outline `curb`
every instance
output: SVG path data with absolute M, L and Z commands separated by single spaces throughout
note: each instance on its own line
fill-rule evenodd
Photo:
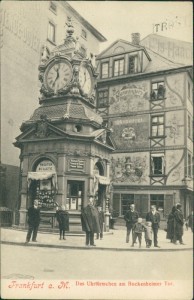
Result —
M 193 252 L 193 248 L 184 248 L 168 249 L 156 248 L 158 249 L 149 248 L 149 250 L 145 248 L 145 249 L 134 248 L 132 249 L 118 248 L 100 247 L 95 247 L 77 246 L 56 245 L 46 244 L 30 244 L 30 243 L 26 245 L 25 243 L 17 242 L 1 241 L 1 244 L 13 245 L 17 246 L 34 247 L 51 248 L 66 249 L 70 249 L 89 250 L 96 250 L 115 251 L 119 251 L 142 252 L 167 252 L 184 251 L 188 251 L 192 250 Z

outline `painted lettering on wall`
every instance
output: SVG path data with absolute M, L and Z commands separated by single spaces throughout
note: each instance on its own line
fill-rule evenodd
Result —
M 84 170 L 85 166 L 85 160 L 79 159 L 70 159 L 69 162 L 69 169 L 78 170 Z
M 110 89 L 110 106 L 109 110 L 110 114 L 115 113 L 122 113 L 147 109 L 149 108 L 149 101 L 148 103 L 149 95 L 149 87 L 148 82 L 143 81 L 145 82 L 141 82 L 133 84 L 128 83 L 130 84 L 121 85 L 111 88 Z
M 112 133 L 117 149 L 125 149 L 127 150 L 133 148 L 149 147 L 149 124 L 148 115 L 143 115 L 145 116 L 129 117 L 122 117 L 122 119 L 114 118 L 111 119 L 111 126 L 113 131 Z
M 20 18 L 17 14 L 13 14 L 4 9 L 0 8 L 0 25 L 1 29 L 0 34 L 0 40 L 1 48 L 3 45 L 3 39 L 4 29 L 8 30 L 10 32 L 16 36 L 20 39 L 33 50 L 39 53 L 40 51 L 40 40 L 38 37 L 38 33 L 35 29 L 31 28 L 31 29 L 22 22 Z
M 51 172 L 55 172 L 55 167 L 53 163 L 49 160 L 45 160 L 41 161 L 38 165 L 36 169 L 36 172 L 40 172 L 43 171 L 41 172 L 45 171 L 43 172 L 47 171 Z

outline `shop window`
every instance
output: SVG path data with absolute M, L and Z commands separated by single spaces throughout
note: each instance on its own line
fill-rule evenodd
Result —
M 52 12 L 56 14 L 57 12 L 57 8 L 56 4 L 52 1 L 50 1 L 50 7 L 49 8 Z
M 165 166 L 164 159 L 164 154 L 157 153 L 155 154 L 151 154 L 151 175 L 164 175 L 164 164 Z
M 38 199 L 39 207 L 41 207 L 43 209 L 51 209 L 55 207 L 56 205 L 55 200 L 54 202 L 55 190 L 52 184 L 52 180 L 51 179 L 47 179 L 45 180 L 40 180 L 36 181 L 36 199 Z
M 126 215 L 124 214 L 128 211 L 126 210 L 129 210 L 131 204 L 134 204 L 134 194 L 121 194 L 121 214 L 124 215 Z
M 87 39 L 87 32 L 83 29 L 82 28 L 81 35 L 84 39 Z
M 53 43 L 55 43 L 56 39 L 56 27 L 54 23 L 50 21 L 49 20 L 48 29 L 48 40 Z
M 109 71 L 109 64 L 107 61 L 106 63 L 102 63 L 101 68 L 101 78 L 108 78 L 109 76 L 108 77 L 109 73 L 108 75 Z
M 120 60 L 115 60 L 114 63 L 114 76 L 119 76 L 124 74 L 124 59 L 118 59 Z
M 151 92 L 151 100 L 160 100 L 165 98 L 165 88 L 164 83 L 165 82 L 162 81 L 158 82 L 152 83 Z
M 129 56 L 129 74 L 137 73 L 137 56 Z
M 104 91 L 99 91 L 98 94 L 98 108 L 107 107 L 108 103 L 108 90 L 102 90 Z
M 66 206 L 67 210 L 80 210 L 82 209 L 84 193 L 84 182 L 78 181 L 68 181 L 67 186 L 67 199 Z
M 192 175 L 192 159 L 191 154 L 188 154 L 188 177 L 191 177 Z
M 164 116 L 162 115 L 158 115 L 160 116 L 152 116 L 151 121 L 151 135 L 152 137 L 163 136 L 164 134 Z
M 153 205 L 155 205 L 157 210 L 158 210 L 161 216 L 164 216 L 164 195 L 162 194 L 151 194 L 150 197 L 150 206 Z

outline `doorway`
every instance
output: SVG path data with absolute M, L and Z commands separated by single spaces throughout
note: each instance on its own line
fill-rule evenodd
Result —
M 68 181 L 67 182 L 67 188 L 66 209 L 69 210 L 76 210 L 81 211 L 82 207 L 83 207 L 84 191 L 84 182 L 82 181 L 76 181 L 70 180 Z

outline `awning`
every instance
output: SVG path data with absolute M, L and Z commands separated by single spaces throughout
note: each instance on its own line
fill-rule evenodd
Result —
M 110 183 L 110 179 L 109 178 L 104 176 L 96 175 L 95 177 L 97 178 L 99 183 L 105 185 L 109 185 Z
M 28 172 L 27 179 L 28 183 L 28 187 L 30 186 L 31 182 L 31 180 L 46 180 L 50 178 L 52 178 L 52 182 L 53 186 L 57 189 L 57 176 L 56 172 Z

